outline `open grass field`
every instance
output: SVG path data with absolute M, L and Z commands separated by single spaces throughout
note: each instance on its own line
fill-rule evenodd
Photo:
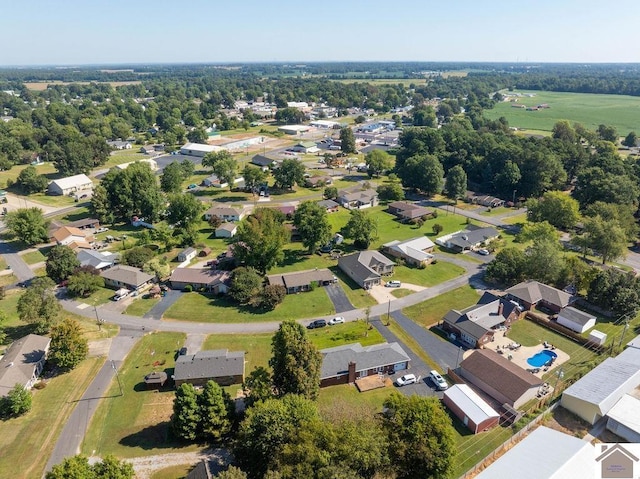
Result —
M 104 362 L 104 358 L 92 358 L 84 361 L 73 371 L 47 380 L 45 389 L 33 390 L 33 403 L 32 410 L 24 416 L 0 422 L 0 477 L 20 479 L 29 479 L 43 475 L 46 462 L 66 421 L 87 387 Z
M 352 420 L 355 418 L 371 418 L 376 414 L 381 412 L 384 402 L 394 390 L 393 386 L 368 391 L 360 393 L 354 385 L 345 384 L 320 389 L 318 401 L 318 407 L 322 416 L 326 419 L 333 422 L 339 422 L 347 419 Z
M 0 171 L 0 188 L 5 188 L 6 186 L 7 179 L 16 180 L 22 170 L 28 167 L 30 165 L 15 165 L 10 170 Z M 57 177 L 56 170 L 53 163 L 44 163 L 35 167 L 38 174 L 46 175 L 49 179 L 53 179 Z
M 154 371 L 165 371 L 171 376 L 175 362 L 176 350 L 184 343 L 185 335 L 180 333 L 155 333 L 144 336 L 135 346 L 120 369 L 119 374 L 122 384 L 124 395 L 120 396 L 118 384 L 114 379 L 101 402 L 88 429 L 82 448 L 83 453 L 89 455 L 95 454 L 102 456 L 110 453 L 122 458 L 195 450 L 199 449 L 197 445 L 186 446 L 170 435 L 169 424 L 175 392 L 171 387 L 160 391 L 146 390 L 143 381 L 144 375 Z
M 483 111 L 486 117 L 494 120 L 504 116 L 512 127 L 550 131 L 558 120 L 568 120 L 572 123 L 577 122 L 589 129 L 594 130 L 601 124 L 614 126 L 620 135 L 625 135 L 629 132 L 638 129 L 638 118 L 640 114 L 640 97 L 617 95 L 572 93 L 535 91 L 532 98 L 520 98 L 517 103 L 532 107 L 546 102 L 551 108 L 534 111 L 527 111 L 523 109 L 512 107 L 510 102 L 501 102 L 492 109 Z
M 426 327 L 429 327 L 439 322 L 448 311 L 452 309 L 463 309 L 476 303 L 480 296 L 476 290 L 469 286 L 464 286 L 448 292 L 426 301 L 403 309 L 403 313 L 418 323 Z
M 139 145 L 132 145 L 132 148 L 128 150 L 118 150 L 111 152 L 108 160 L 105 164 L 98 167 L 95 170 L 109 169 L 117 165 L 143 159 L 149 159 L 149 156 L 139 152 L 139 148 L 140 149 Z
M 239 306 L 231 300 L 224 297 L 214 297 L 206 294 L 196 293 L 186 293 L 165 312 L 164 319 L 168 320 L 229 323 L 267 321 L 281 321 L 287 319 L 297 319 L 310 318 L 335 314 L 335 310 L 329 298 L 323 288 L 319 286 L 316 290 L 303 293 L 287 295 L 282 303 L 273 310 L 264 312 L 248 307 Z
M 167 467 L 159 470 L 155 472 L 151 475 L 150 479 L 181 479 L 187 476 L 189 472 L 193 469 L 194 465 L 192 464 L 186 464 L 184 465 L 176 465 Z
M 36 250 L 21 255 L 22 260 L 26 262 L 28 265 L 32 265 L 41 262 L 46 261 L 46 256 L 44 256 L 40 250 Z
M 430 287 L 449 280 L 461 275 L 465 272 L 464 268 L 454 264 L 443 261 L 438 261 L 437 263 L 428 265 L 423 269 L 399 265 L 394 268 L 394 274 L 388 278 L 400 281 L 421 286 Z
M 148 312 L 159 302 L 160 302 L 160 298 L 137 298 L 125 309 L 124 314 L 141 317 Z

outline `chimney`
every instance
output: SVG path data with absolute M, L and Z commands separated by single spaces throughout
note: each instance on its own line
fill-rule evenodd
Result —
M 498 315 L 502 315 L 503 313 L 504 306 L 502 302 L 502 301 L 499 302 L 498 311 Z
M 356 363 L 351 361 L 348 365 L 348 383 L 352 385 L 355 381 L 356 377 Z

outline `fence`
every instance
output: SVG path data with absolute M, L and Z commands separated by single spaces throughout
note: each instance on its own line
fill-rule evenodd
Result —
M 525 314 L 526 319 L 530 320 L 535 323 L 552 330 L 563 336 L 564 336 L 578 343 L 583 346 L 591 348 L 591 349 L 600 352 L 603 348 L 600 346 L 596 345 L 588 339 L 577 333 L 568 329 L 561 325 L 544 317 L 528 311 Z

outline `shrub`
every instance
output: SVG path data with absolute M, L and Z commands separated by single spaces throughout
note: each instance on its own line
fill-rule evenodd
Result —
M 183 290 L 185 292 L 192 292 L 193 290 L 193 286 L 189 284 L 185 286 Z
M 432 217 L 434 219 L 435 219 L 438 217 L 438 213 L 437 210 L 433 210 Z

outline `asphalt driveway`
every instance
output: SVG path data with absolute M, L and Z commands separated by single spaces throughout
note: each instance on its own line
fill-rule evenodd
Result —
M 179 291 L 169 289 L 164 297 L 149 311 L 142 317 L 146 318 L 160 320 L 167 309 L 171 306 L 180 298 L 183 293 Z
M 351 310 L 355 309 L 344 292 L 341 286 L 337 283 L 324 287 L 328 295 L 334 306 L 336 313 L 340 313 Z

